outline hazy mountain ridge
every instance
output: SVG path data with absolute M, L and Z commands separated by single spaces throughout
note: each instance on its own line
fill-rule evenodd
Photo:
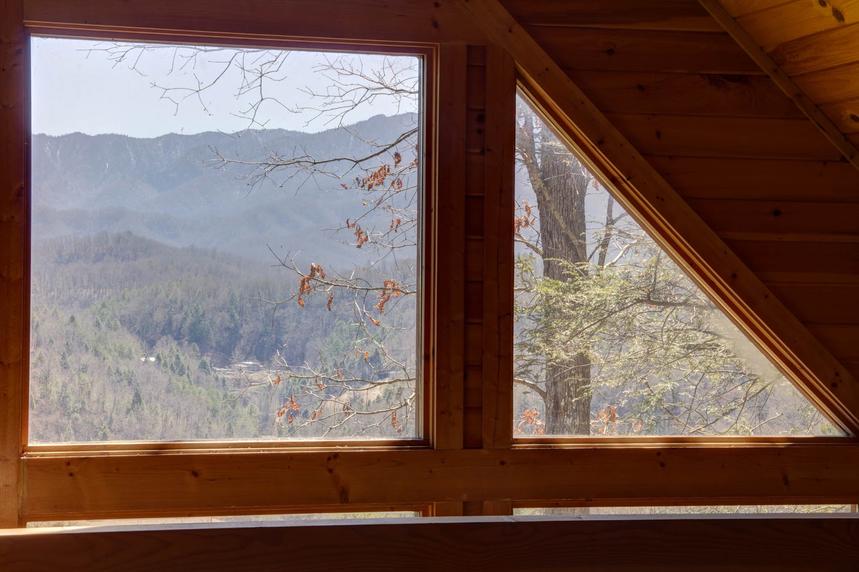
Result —
M 338 242 L 349 242 L 348 235 L 332 241 L 330 229 L 340 227 L 347 217 L 354 217 L 361 208 L 361 195 L 353 190 L 343 190 L 336 178 L 297 176 L 286 181 L 285 173 L 251 188 L 249 184 L 250 167 L 218 165 L 217 155 L 247 161 L 259 160 L 274 152 L 284 157 L 296 154 L 318 157 L 350 157 L 365 154 L 373 149 L 372 142 L 387 143 L 416 125 L 417 119 L 413 113 L 390 117 L 377 116 L 351 126 L 314 133 L 280 130 L 253 130 L 232 134 L 209 132 L 191 135 L 170 134 L 148 140 L 120 135 L 88 135 L 77 133 L 60 136 L 34 135 L 32 149 L 34 236 L 44 238 L 127 231 L 172 245 L 217 249 L 270 262 L 269 245 L 280 251 L 301 251 L 308 258 L 326 257 L 330 264 L 349 263 L 355 248 Z

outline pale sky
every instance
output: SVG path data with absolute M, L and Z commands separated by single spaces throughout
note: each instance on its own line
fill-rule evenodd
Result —
M 242 81 L 241 70 L 235 64 L 202 97 L 202 103 L 194 97 L 186 98 L 177 109 L 174 103 L 161 98 L 161 90 L 152 83 L 168 87 L 189 87 L 197 85 L 197 79 L 205 85 L 216 77 L 229 53 L 219 52 L 198 57 L 195 68 L 189 65 L 180 70 L 181 56 L 190 52 L 162 46 L 145 51 L 139 60 L 133 57 L 115 65 L 105 51 L 91 51 L 118 45 L 114 43 L 50 38 L 32 38 L 32 132 L 56 135 L 78 132 L 89 134 L 116 133 L 139 137 L 153 137 L 169 133 L 191 134 L 207 131 L 233 132 L 248 128 L 249 119 L 237 116 L 257 99 L 256 93 L 237 96 Z M 275 75 L 282 81 L 267 83 L 266 97 L 275 98 L 291 109 L 318 107 L 320 101 L 301 90 L 308 88 L 323 93 L 332 83 L 316 67 L 341 55 L 370 71 L 387 65 L 389 70 L 412 70 L 402 75 L 416 78 L 418 59 L 407 56 L 349 55 L 330 53 L 291 51 Z M 296 112 L 287 110 L 276 101 L 263 103 L 258 119 L 268 128 L 281 128 L 311 132 L 336 127 L 336 123 L 326 122 L 331 116 L 312 119 L 316 113 L 308 110 Z M 417 110 L 415 101 L 397 101 L 390 97 L 378 97 L 370 103 L 363 104 L 346 118 L 345 123 L 350 124 L 379 114 L 390 115 Z

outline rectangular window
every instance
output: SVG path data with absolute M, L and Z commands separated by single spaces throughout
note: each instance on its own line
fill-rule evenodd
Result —
M 421 321 L 424 59 L 422 55 L 268 49 L 32 38 L 32 193 L 29 436 L 30 443 L 148 440 L 415 439 L 422 435 Z

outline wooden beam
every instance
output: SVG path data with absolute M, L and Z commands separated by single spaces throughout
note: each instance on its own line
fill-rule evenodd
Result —
M 609 2 L 596 2 L 586 0 L 504 0 L 504 6 L 523 24 L 533 26 L 567 26 L 573 28 L 589 27 L 607 29 L 713 32 L 721 30 L 696 3 L 683 0 L 613 0 Z
M 486 126 L 484 219 L 485 237 L 483 309 L 484 335 L 483 376 L 483 447 L 488 448 L 509 448 L 512 442 L 513 424 L 513 290 L 514 272 L 512 222 L 515 195 L 514 180 L 515 132 L 510 127 L 515 123 L 516 95 L 515 68 L 508 52 L 492 45 L 487 52 L 487 92 L 486 113 L 489 119 Z
M 293 569 L 309 572 L 327 570 L 526 570 L 663 571 L 667 570 L 820 571 L 852 570 L 859 559 L 859 520 L 852 515 L 809 517 L 725 518 L 685 517 L 647 518 L 594 517 L 567 519 L 508 517 L 413 519 L 380 519 L 369 521 L 330 521 L 243 526 L 191 525 L 167 527 L 98 528 L 71 532 L 60 529 L 32 530 L 0 533 L 0 566 L 5 572 L 106 571 L 142 572 L 151 570 L 191 572 L 266 571 Z
M 27 178 L 29 121 L 26 99 L 28 92 L 28 43 L 22 21 L 22 0 L 1 0 L 0 5 L 0 146 L 0 528 L 18 525 L 19 514 L 19 487 L 20 457 L 22 449 L 22 426 L 26 417 L 24 413 L 27 346 L 25 313 L 28 309 L 26 283 L 26 242 L 28 218 L 26 183 Z
M 766 287 L 744 263 L 692 209 L 590 100 L 563 70 L 497 0 L 460 0 L 461 6 L 495 43 L 506 48 L 516 61 L 520 74 L 539 103 L 547 110 L 560 134 L 571 147 L 578 149 L 582 157 L 609 188 L 613 188 L 622 204 L 701 285 L 779 367 L 795 381 L 804 393 L 845 430 L 859 433 L 859 385 L 850 373 Z
M 101 453 L 31 456 L 24 459 L 24 512 L 27 520 L 48 520 L 294 512 L 308 506 L 346 508 L 350 505 L 415 505 L 452 502 L 479 502 L 503 499 L 534 502 L 561 500 L 610 505 L 667 504 L 855 503 L 859 498 L 859 445 L 845 445 L 812 439 L 799 446 L 776 440 L 747 444 L 720 444 L 689 439 L 657 444 L 643 440 L 617 443 L 499 449 L 304 452 L 268 451 L 221 453 L 156 452 Z
M 797 106 L 849 162 L 859 169 L 859 152 L 850 140 L 845 137 L 829 117 L 811 100 L 781 68 L 738 23 L 718 0 L 698 0 L 701 4 L 736 42 L 740 45 L 757 65 L 768 74 L 775 84 L 790 98 L 795 102 Z
M 436 317 L 430 325 L 434 330 L 433 336 L 437 353 L 434 357 L 437 365 L 433 383 L 435 411 L 433 443 L 440 449 L 459 449 L 463 447 L 463 426 L 465 323 L 464 277 L 465 259 L 465 193 L 466 181 L 465 160 L 466 138 L 466 79 L 467 53 L 466 46 L 461 44 L 444 44 L 439 51 L 438 90 L 438 114 L 434 119 L 437 130 L 437 163 L 434 173 L 436 184 L 433 192 L 438 215 L 428 215 L 434 222 L 430 232 L 436 243 L 435 248 L 434 267 L 430 272 L 435 278 L 435 308 L 430 310 L 430 316 Z M 444 165 L 445 169 L 438 169 L 437 165 Z
M 243 39 L 265 39 L 268 43 L 277 38 L 300 37 L 310 41 L 329 38 L 343 43 L 373 41 L 384 38 L 383 43 L 459 41 L 464 42 L 481 39 L 470 24 L 459 17 L 459 12 L 445 1 L 431 2 L 424 0 L 331 0 L 323 4 L 316 0 L 244 0 L 240 3 L 229 0 L 186 0 L 178 2 L 170 0 L 148 0 L 141 2 L 106 0 L 25 0 L 24 16 L 27 26 L 42 33 L 58 33 L 62 35 L 76 30 L 89 35 L 115 37 L 116 33 L 133 31 L 141 36 L 179 37 L 184 41 L 193 41 L 194 36 L 221 37 L 228 42 Z

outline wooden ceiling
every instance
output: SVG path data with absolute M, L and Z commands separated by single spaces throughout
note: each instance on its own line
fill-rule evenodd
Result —
M 723 0 L 722 4 L 738 23 L 773 60 L 831 119 L 836 125 L 854 144 L 859 143 L 859 23 L 859 0 L 806 0 L 755 2 L 745 2 L 741 0 Z
M 579 0 L 503 0 L 505 7 L 626 137 L 758 277 L 855 376 L 859 376 L 859 282 L 859 171 L 729 34 L 696 0 L 617 0 L 602 2 Z M 795 0 L 722 0 L 725 7 L 853 141 L 859 144 L 859 24 L 859 1 Z

